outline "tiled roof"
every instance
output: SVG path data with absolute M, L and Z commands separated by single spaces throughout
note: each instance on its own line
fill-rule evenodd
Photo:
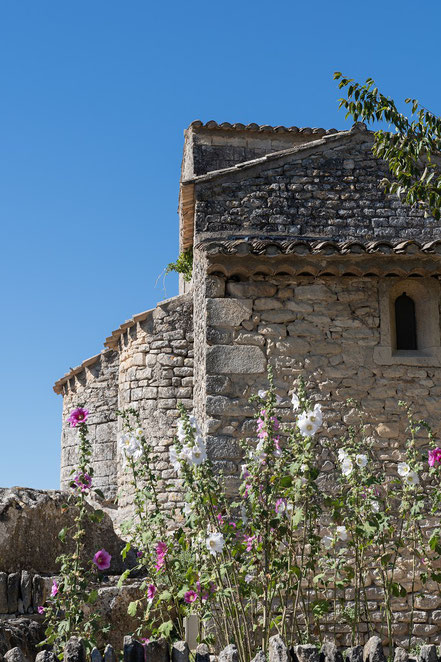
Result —
M 321 240 L 311 238 L 283 239 L 260 238 L 256 237 L 250 238 L 245 237 L 232 240 L 206 240 L 197 244 L 195 248 L 200 248 L 209 254 L 264 255 L 273 256 L 279 254 L 318 255 L 324 256 L 331 255 L 366 254 L 403 255 L 433 254 L 441 256 L 441 239 L 423 243 L 413 240 L 404 240 L 392 242 L 386 240 L 366 241 L 357 240 L 349 241 Z
M 320 136 L 333 134 L 338 132 L 338 130 L 333 128 L 329 129 L 320 128 L 302 127 L 293 126 L 289 127 L 283 126 L 259 125 L 255 123 L 248 124 L 223 122 L 221 123 L 211 120 L 205 123 L 199 120 L 194 120 L 189 126 L 189 128 L 201 128 L 217 130 L 226 130 L 245 131 L 256 132 L 279 133 L 287 133 L 309 135 L 316 135 Z

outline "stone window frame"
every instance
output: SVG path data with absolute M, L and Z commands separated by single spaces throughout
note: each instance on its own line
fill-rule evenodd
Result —
M 434 366 L 441 366 L 440 319 L 440 283 L 432 278 L 391 278 L 379 282 L 380 334 L 380 344 L 374 348 L 374 360 L 377 364 L 386 365 Z M 395 299 L 404 292 L 413 299 L 415 306 L 418 350 L 396 350 L 395 310 Z

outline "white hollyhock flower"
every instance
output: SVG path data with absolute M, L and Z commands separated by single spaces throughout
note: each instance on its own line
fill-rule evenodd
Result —
M 192 513 L 192 508 L 191 504 L 190 504 L 186 502 L 184 505 L 183 509 L 183 513 L 188 516 L 189 515 Z
M 134 461 L 136 461 L 141 457 L 143 452 L 141 444 L 138 438 L 128 433 L 125 433 L 120 437 L 119 442 L 119 448 L 123 457 L 124 465 L 128 458 L 130 458 Z
M 342 541 L 346 541 L 348 538 L 348 534 L 345 526 L 338 526 L 336 527 L 338 538 Z
M 290 518 L 291 518 L 294 510 L 294 505 L 292 502 L 288 501 L 286 504 L 285 511 L 287 517 Z
M 378 501 L 372 501 L 371 504 L 372 509 L 374 513 L 378 513 L 380 510 L 380 505 Z
M 207 459 L 207 455 L 206 448 L 204 442 L 202 438 L 198 436 L 195 441 L 194 446 L 186 447 L 186 452 L 187 460 L 192 464 L 197 466 L 203 463 Z
M 349 457 L 347 451 L 344 449 L 339 449 L 338 452 L 338 458 L 340 462 L 342 462 Z
M 400 462 L 397 467 L 398 473 L 401 477 L 405 477 L 409 474 L 410 470 L 410 468 L 408 464 L 404 462 Z
M 363 468 L 367 465 L 368 461 L 368 459 L 367 455 L 363 454 L 357 454 L 355 457 L 355 461 L 357 465 L 361 468 Z
M 344 460 L 342 461 L 341 465 L 341 469 L 344 476 L 348 476 L 352 473 L 353 469 L 353 463 L 350 457 L 346 456 Z
M 206 546 L 209 552 L 214 556 L 222 552 L 225 542 L 224 538 L 222 533 L 212 533 L 207 537 L 206 542 Z
M 414 486 L 418 485 L 420 481 L 418 474 L 416 471 L 409 471 L 409 473 L 405 476 L 405 480 L 410 484 Z
M 185 436 L 184 423 L 182 420 L 179 420 L 177 424 L 177 436 L 179 440 L 181 443 L 185 440 Z
M 267 391 L 262 389 L 258 391 L 258 395 L 261 399 L 265 399 L 267 395 Z
M 293 408 L 293 411 L 297 411 L 300 405 L 300 401 L 296 393 L 293 393 L 292 396 L 291 400 Z
M 326 548 L 324 549 L 330 549 L 333 543 L 333 541 L 332 537 L 328 535 L 324 535 L 321 540 L 322 545 Z
M 137 428 L 134 433 L 137 438 L 139 439 L 143 437 L 143 432 L 142 428 Z
M 177 450 L 175 446 L 171 446 L 169 449 L 169 459 L 172 466 L 175 472 L 180 473 L 181 468 L 179 460 L 179 456 Z
M 248 584 L 254 580 L 254 575 L 248 573 L 248 574 L 245 575 L 244 581 Z
M 309 436 L 313 436 L 317 431 L 319 427 L 316 421 L 311 419 L 312 412 L 304 412 L 297 418 L 297 425 L 301 434 L 306 437 Z

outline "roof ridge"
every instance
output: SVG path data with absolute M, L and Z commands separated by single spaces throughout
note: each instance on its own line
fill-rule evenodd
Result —
M 365 134 L 370 133 L 365 124 L 361 123 L 355 123 L 350 129 L 318 137 L 314 140 L 287 148 L 266 154 L 264 156 L 242 162 L 217 170 L 209 171 L 203 174 L 194 176 L 189 179 L 185 179 L 181 181 L 181 185 L 187 185 L 207 181 L 227 174 L 234 173 L 280 158 L 315 150 L 319 146 L 345 138 L 350 138 L 358 134 Z
M 308 135 L 330 135 L 342 131 L 334 128 L 327 129 L 319 127 L 304 127 L 292 126 L 288 127 L 283 125 L 274 126 L 265 124 L 261 125 L 254 123 L 245 124 L 241 123 L 233 123 L 225 122 L 219 123 L 214 120 L 210 120 L 204 124 L 201 120 L 195 120 L 190 123 L 189 128 L 202 128 L 216 130 L 229 130 L 238 131 L 259 132 L 282 133 L 288 133 Z

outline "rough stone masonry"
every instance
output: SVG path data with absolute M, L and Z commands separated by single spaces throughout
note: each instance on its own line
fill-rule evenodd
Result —
M 131 509 L 121 459 L 116 452 L 119 429 L 114 410 L 131 405 L 140 411 L 144 426 L 161 453 L 157 469 L 164 481 L 173 478 L 167 450 L 173 438 L 180 402 L 194 410 L 206 434 L 210 456 L 227 475 L 232 490 L 237 483 L 241 454 L 237 440 L 254 435 L 249 396 L 265 386 L 268 364 L 273 367 L 277 391 L 287 401 L 301 372 L 325 409 L 325 434 L 338 437 L 343 422 L 336 404 L 354 396 L 371 412 L 378 445 L 394 464 L 401 457 L 404 428 L 396 403 L 402 398 L 414 406 L 416 414 L 428 420 L 439 434 L 440 430 L 441 361 L 440 326 L 441 225 L 432 218 L 425 218 L 422 210 L 403 206 L 397 197 L 384 195 L 380 184 L 387 167 L 371 154 L 373 135 L 358 123 L 349 131 L 193 122 L 186 131 L 180 188 L 180 249 L 194 248 L 193 279 L 189 286 L 181 282 L 181 294 L 125 322 L 105 340 L 105 349 L 58 380 L 54 389 L 64 397 L 62 444 L 61 488 L 66 488 L 76 456 L 75 434 L 65 423 L 69 412 L 79 401 L 88 405 L 94 450 L 95 475 L 117 520 Z M 393 302 L 405 292 L 415 303 L 417 349 L 408 350 L 397 348 Z M 441 599 L 436 593 L 420 607 L 416 627 L 430 641 L 441 629 Z M 179 483 L 164 508 L 179 503 Z M 120 489 L 125 495 L 116 509 L 113 498 Z M 282 400 L 280 415 L 286 418 L 289 412 Z M 403 604 L 403 633 L 408 608 Z

